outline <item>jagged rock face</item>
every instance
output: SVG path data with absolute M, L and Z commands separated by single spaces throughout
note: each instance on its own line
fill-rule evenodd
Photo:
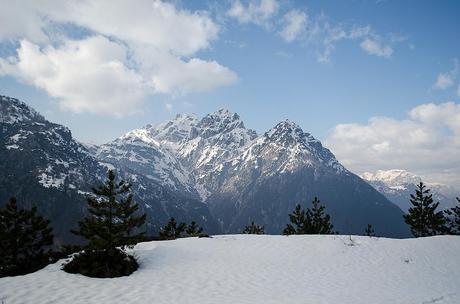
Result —
M 178 192 L 190 197 L 199 198 L 197 191 L 195 190 L 194 181 L 171 152 L 167 149 L 161 149 L 160 144 L 149 136 L 148 130 L 142 129 L 136 129 L 109 143 L 101 146 L 96 153 L 97 158 L 102 161 L 114 165 L 119 168 L 128 169 L 138 174 L 140 174 L 158 183 L 172 191 Z
M 165 171 L 155 169 L 158 179 L 143 174 L 141 170 L 132 165 L 128 157 L 125 162 L 100 163 L 86 147 L 73 139 L 70 131 L 65 127 L 49 122 L 31 108 L 16 99 L 0 96 L 0 188 L 0 206 L 6 203 L 10 196 L 17 196 L 19 204 L 26 207 L 37 206 L 40 212 L 52 221 L 59 244 L 76 241 L 68 231 L 76 227 L 77 222 L 86 212 L 85 196 L 93 186 L 104 180 L 108 168 L 115 169 L 121 178 L 132 182 L 136 200 L 139 204 L 142 212 L 146 212 L 148 216 L 147 232 L 153 233 L 172 216 L 184 221 L 195 220 L 211 232 L 217 232 L 218 228 L 206 205 L 194 197 L 188 195 L 186 189 L 177 189 L 162 184 L 177 163 L 172 157 L 169 163 L 164 164 Z M 133 136 L 129 138 L 131 146 L 124 146 L 128 151 L 134 147 L 145 149 L 140 142 Z M 142 155 L 144 160 L 157 157 L 164 159 L 164 154 L 158 155 L 148 149 Z M 92 147 L 93 152 L 100 149 L 100 147 Z M 173 174 L 176 180 L 182 176 Z
M 401 211 L 357 176 L 345 169 L 336 159 L 333 154 L 311 135 L 302 131 L 298 126 L 291 122 L 285 120 L 258 138 L 242 152 L 241 156 L 226 162 L 217 178 L 217 190 L 209 197 L 208 202 L 213 213 L 221 223 L 223 231 L 234 232 L 239 231 L 252 220 L 264 225 L 268 233 L 280 233 L 288 220 L 287 214 L 291 212 L 297 203 L 309 207 L 315 195 L 320 198 L 331 215 L 337 230 L 343 233 L 362 233 L 368 223 L 372 223 L 381 235 L 400 237 L 408 236 L 408 231 L 403 221 Z
M 394 169 L 390 170 L 379 170 L 374 173 L 366 172 L 361 176 L 365 180 L 373 187 L 388 199 L 399 207 L 405 212 L 411 207 L 410 198 L 410 194 L 415 194 L 416 186 L 423 181 L 421 177 L 407 171 L 398 169 Z M 446 209 L 455 206 L 456 202 L 455 195 L 455 191 L 450 187 L 446 185 L 425 183 L 427 187 L 431 189 L 431 194 L 433 194 L 433 199 L 440 202 L 439 209 Z
M 226 232 L 239 232 L 251 221 L 264 225 L 268 233 L 280 233 L 288 220 L 288 215 L 298 202 L 308 208 L 315 195 L 326 205 L 338 232 L 362 234 L 367 224 L 371 223 L 379 235 L 397 237 L 410 235 L 403 222 L 402 211 L 360 178 L 343 167 L 329 150 L 323 147 L 321 142 L 292 122 L 283 121 L 267 132 L 259 136 L 252 130 L 246 128 L 238 115 L 225 110 L 219 110 L 200 119 L 193 115 L 179 115 L 167 122 L 134 130 L 102 146 L 84 146 L 73 140 L 69 130 L 64 127 L 47 122 L 43 117 L 19 101 L 3 98 L 0 104 L 1 134 L 0 151 L 2 158 L 8 160 L 8 164 L 2 164 L 1 189 L 9 189 L 8 193 L 0 189 L 0 197 L 4 202 L 8 196 L 28 193 L 31 200 L 34 193 L 44 193 L 37 203 L 56 211 L 54 216 L 67 213 L 76 218 L 84 211 L 83 196 L 89 186 L 103 179 L 107 168 L 115 168 L 121 177 L 133 183 L 136 201 L 140 204 L 140 209 L 148 214 L 148 231 L 154 231 L 171 216 L 187 221 L 195 220 L 211 233 Z M 63 195 L 72 196 L 72 200 L 67 199 L 64 207 L 56 201 L 63 200 Z M 18 176 L 23 176 L 29 189 Z M 46 196 L 53 196 L 52 200 L 46 202 Z
M 315 195 L 321 198 L 326 205 L 338 230 L 344 233 L 362 233 L 368 223 L 372 223 L 379 234 L 389 236 L 408 236 L 409 232 L 403 222 L 402 211 L 357 176 L 345 169 L 336 159 L 330 151 L 322 146 L 321 142 L 295 124 L 289 121 L 281 122 L 269 131 L 259 136 L 253 131 L 246 128 L 238 115 L 225 110 L 220 110 L 204 117 L 200 121 L 195 115 L 179 115 L 170 121 L 154 126 L 150 125 L 137 131 L 142 133 L 142 145 L 154 147 L 166 155 L 173 155 L 180 164 L 177 174 L 188 176 L 187 181 L 192 181 L 202 200 L 206 202 L 215 218 L 219 221 L 222 232 L 239 232 L 252 220 L 264 225 L 269 233 L 280 233 L 288 220 L 288 214 L 298 202 L 308 207 Z M 153 170 L 153 164 L 165 162 L 159 158 L 150 158 Z M 136 151 L 133 147 L 126 144 L 124 151 Z M 126 143 L 130 137 L 129 133 L 120 139 Z M 138 166 L 128 165 L 131 169 Z

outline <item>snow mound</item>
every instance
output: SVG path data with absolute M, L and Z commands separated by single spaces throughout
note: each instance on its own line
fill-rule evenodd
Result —
M 0 297 L 6 304 L 25 303 L 177 303 L 336 303 L 346 304 L 373 303 L 460 303 L 460 265 L 459 261 L 460 237 L 448 236 L 402 240 L 353 236 L 350 241 L 349 236 L 278 236 L 226 235 L 209 238 L 192 238 L 170 241 L 141 243 L 135 247 L 134 252 L 139 259 L 140 269 L 128 277 L 109 279 L 97 279 L 66 273 L 60 269 L 62 261 L 29 275 L 0 279 Z

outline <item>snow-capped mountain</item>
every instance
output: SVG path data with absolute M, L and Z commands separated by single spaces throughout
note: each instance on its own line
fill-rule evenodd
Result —
M 315 195 L 324 200 L 334 218 L 338 231 L 361 233 L 368 223 L 372 223 L 382 235 L 405 236 L 408 232 L 402 220 L 402 212 L 366 183 L 343 167 L 329 150 L 310 134 L 305 132 L 296 124 L 287 120 L 280 123 L 259 137 L 255 131 L 246 128 L 238 114 L 222 109 L 200 119 L 194 114 L 181 114 L 170 120 L 156 125 L 150 125 L 131 131 L 117 139 L 100 147 L 96 155 L 101 161 L 132 170 L 182 192 L 188 197 L 199 198 L 209 206 L 213 215 L 220 223 L 222 232 L 239 232 L 251 219 L 265 225 L 269 233 L 279 233 L 288 219 L 287 215 L 297 203 L 310 204 Z M 355 213 L 356 208 L 367 212 Z
M 240 155 L 221 164 L 219 174 L 215 175 L 215 190 L 207 201 L 213 213 L 221 223 L 224 231 L 238 231 L 252 220 L 265 225 L 266 231 L 279 234 L 287 221 L 287 214 L 292 211 L 296 204 L 310 206 L 312 200 L 316 195 L 323 201 L 332 217 L 337 231 L 349 233 L 361 233 L 366 225 L 371 222 L 382 235 L 407 236 L 407 230 L 402 221 L 402 212 L 357 176 L 345 169 L 336 159 L 334 155 L 310 134 L 305 132 L 297 125 L 289 121 L 283 121 L 267 132 L 257 138 L 241 151 Z
M 154 231 L 172 215 L 182 221 L 195 220 L 211 233 L 225 232 L 238 232 L 252 220 L 264 225 L 268 233 L 280 233 L 288 219 L 288 215 L 297 203 L 309 206 L 314 196 L 318 196 L 326 206 L 337 230 L 343 233 L 362 233 L 368 223 L 373 224 L 377 233 L 383 236 L 409 236 L 408 230 L 402 219 L 402 211 L 363 180 L 343 167 L 329 150 L 322 146 L 321 142 L 292 122 L 285 120 L 260 136 L 254 131 L 246 128 L 239 115 L 223 109 L 200 118 L 190 114 L 178 115 L 170 121 L 133 130 L 104 145 L 83 145 L 74 140 L 67 128 L 49 122 L 28 106 L 14 99 L 2 97 L 0 104 L 1 117 L 0 156 L 8 162 L 1 162 L 0 197 L 4 203 L 9 196 L 16 195 L 20 201 L 33 202 L 56 212 L 48 217 L 54 220 L 62 214 L 69 214 L 70 221 L 62 221 L 58 229 L 69 231 L 69 223 L 75 223 L 85 209 L 83 205 L 83 194 L 93 185 L 104 178 L 107 168 L 115 168 L 120 176 L 134 185 L 135 198 L 143 211 L 148 214 L 148 231 Z M 72 199 L 64 199 L 63 195 L 72 196 Z
M 101 146 L 97 149 L 96 154 L 97 158 L 105 163 L 109 163 L 123 169 L 128 169 L 144 176 L 172 190 L 197 198 L 199 197 L 195 189 L 194 182 L 190 175 L 186 171 L 181 164 L 168 149 L 161 149 L 159 142 L 152 138 L 147 129 L 137 129 L 127 133 L 111 142 Z
M 109 149 L 116 157 L 120 156 L 119 162 L 105 162 L 94 157 L 87 147 L 75 141 L 68 128 L 50 122 L 24 103 L 14 98 L 0 96 L 0 204 L 5 204 L 10 196 L 16 196 L 19 204 L 29 207 L 36 205 L 39 211 L 52 220 L 59 241 L 75 241 L 69 231 L 83 215 L 86 209 L 85 196 L 93 186 L 105 179 L 108 168 L 115 168 L 121 178 L 132 182 L 136 200 L 139 204 L 141 211 L 146 212 L 148 216 L 147 231 L 154 232 L 172 216 L 184 221 L 195 220 L 208 231 L 217 232 L 218 228 L 207 206 L 197 199 L 188 195 L 186 189 L 176 189 L 165 183 L 168 179 L 175 180 L 182 177 L 178 174 L 170 172 L 175 169 L 174 165 L 180 166 L 171 155 L 157 154 L 150 146 L 144 147 L 143 141 L 136 139 L 143 134 L 132 133 L 122 141 L 130 144 L 119 146 L 127 151 L 137 149 L 139 156 L 129 152 L 125 155 L 117 149 L 116 142 L 112 146 L 102 147 L 92 147 L 92 151 Z M 161 168 L 153 166 L 149 171 L 149 163 L 157 157 L 169 161 Z M 134 166 L 138 160 L 144 161 L 145 169 Z M 153 175 L 142 174 L 142 169 Z M 131 161 L 131 156 L 136 161 Z
M 410 202 L 410 195 L 415 193 L 416 185 L 422 182 L 422 178 L 417 175 L 401 169 L 393 169 L 389 170 L 379 170 L 373 173 L 369 172 L 362 173 L 362 178 L 365 180 L 377 190 L 406 212 L 411 205 Z M 455 191 L 450 187 L 446 185 L 438 183 L 425 183 L 433 195 L 433 199 L 440 202 L 440 208 L 442 209 L 449 208 L 455 205 Z

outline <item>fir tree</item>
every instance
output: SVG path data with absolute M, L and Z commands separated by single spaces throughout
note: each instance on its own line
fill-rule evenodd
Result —
M 404 220 L 410 227 L 412 234 L 416 237 L 422 237 L 435 235 L 444 233 L 446 230 L 445 222 L 446 222 L 442 211 L 435 211 L 439 205 L 439 202 L 434 203 L 430 190 L 421 182 L 416 189 L 415 195 L 411 194 L 411 198 L 410 200 L 412 207 L 408 209 L 408 214 L 404 215 Z
M 109 170 L 107 179 L 104 185 L 91 189 L 94 195 L 87 198 L 88 208 L 90 215 L 79 222 L 79 231 L 71 231 L 75 234 L 83 237 L 89 241 L 89 248 L 100 250 L 110 250 L 118 246 L 131 245 L 142 239 L 143 233 L 132 234 L 133 230 L 140 227 L 145 223 L 146 215 L 136 216 L 134 214 L 138 209 L 138 205 L 133 202 L 133 195 L 131 192 L 131 184 L 121 181 L 117 183 L 114 171 Z
M 331 224 L 330 219 L 330 215 L 325 213 L 325 206 L 320 205 L 320 201 L 316 196 L 312 202 L 313 208 L 305 210 L 298 204 L 292 214 L 289 214 L 289 217 L 291 224 L 287 224 L 283 232 L 284 235 L 299 234 L 334 234 L 332 222 Z
M 245 234 L 256 234 L 260 235 L 265 233 L 264 230 L 264 226 L 260 226 L 256 224 L 252 221 L 250 225 L 247 225 L 244 229 L 242 233 Z
M 174 218 L 172 217 L 166 225 L 162 228 L 161 228 L 159 233 L 160 237 L 164 239 L 168 239 L 172 240 L 173 239 L 180 238 L 186 229 L 186 224 L 182 222 L 178 224 Z
M 458 204 L 458 205 L 449 209 L 445 210 L 446 218 L 448 229 L 449 234 L 458 235 L 460 235 L 460 198 L 456 197 Z
M 305 210 L 298 204 L 297 204 L 292 214 L 289 214 L 289 217 L 291 224 L 287 224 L 285 229 L 283 230 L 283 234 L 285 235 L 300 234 L 307 234 L 308 219 L 307 218 Z
M 134 257 L 128 254 L 124 251 L 124 247 L 133 245 L 142 239 L 143 233 L 133 234 L 134 230 L 142 226 L 146 219 L 146 215 L 136 216 L 134 214 L 138 209 L 138 205 L 133 202 L 133 195 L 131 191 L 131 185 L 124 181 L 116 182 L 115 172 L 109 169 L 107 181 L 101 186 L 92 189 L 94 195 L 87 198 L 89 215 L 79 222 L 79 231 L 71 231 L 79 236 L 83 236 L 88 242 L 84 251 L 79 253 L 68 263 L 64 266 L 64 270 L 71 273 L 78 273 L 92 277 L 116 277 L 128 275 L 135 271 L 139 267 Z
M 371 237 L 376 236 L 372 225 L 370 224 L 368 224 L 365 230 L 365 235 Z
M 185 231 L 188 236 L 198 236 L 202 233 L 203 229 L 202 227 L 198 226 L 198 224 L 194 221 L 192 221 L 186 229 Z
M 3 210 L 0 209 L 0 276 L 6 276 L 23 274 L 34 271 L 44 266 L 48 262 L 49 250 L 45 250 L 53 244 L 53 238 L 52 229 L 49 225 L 50 221 L 45 219 L 41 216 L 36 214 L 37 210 L 35 207 L 31 209 L 19 209 L 15 198 L 11 198 Z
M 316 196 L 312 202 L 313 208 L 307 210 L 307 219 L 310 219 L 310 223 L 307 227 L 307 234 L 334 234 L 332 222 L 331 224 L 330 219 L 330 215 L 325 213 L 325 205 L 320 205 L 320 201 Z

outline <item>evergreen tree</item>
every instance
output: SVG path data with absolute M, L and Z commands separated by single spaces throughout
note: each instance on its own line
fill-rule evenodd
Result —
M 0 209 L 0 276 L 6 276 L 23 274 L 37 270 L 47 264 L 49 255 L 49 251 L 45 249 L 53 244 L 53 238 L 52 229 L 49 225 L 50 221 L 36 214 L 37 210 L 35 207 L 31 209 L 19 209 L 15 198 L 11 198 L 4 209 Z
M 146 215 L 136 216 L 134 214 L 138 209 L 138 205 L 133 202 L 133 195 L 131 191 L 131 185 L 124 181 L 116 182 L 116 177 L 114 171 L 109 170 L 107 179 L 103 185 L 92 189 L 94 195 L 87 198 L 89 215 L 79 222 L 79 231 L 71 231 L 79 236 L 83 236 L 88 242 L 84 251 L 74 256 L 72 260 L 64 266 L 64 270 L 70 273 L 78 273 L 92 277 L 116 277 L 128 275 L 135 271 L 139 267 L 134 257 L 128 254 L 124 251 L 124 247 L 133 245 L 142 239 L 143 233 L 133 234 L 134 230 L 142 226 L 146 219 Z
M 435 235 L 444 233 L 446 230 L 445 222 L 446 222 L 442 211 L 435 211 L 439 205 L 439 202 L 434 203 L 430 190 L 421 182 L 416 189 L 415 195 L 411 194 L 411 198 L 410 200 L 412 207 L 408 209 L 408 214 L 404 215 L 404 220 L 410 227 L 412 234 L 416 237 L 422 237 Z
M 312 202 L 313 208 L 305 210 L 298 204 L 292 214 L 289 214 L 289 217 L 291 224 L 287 224 L 283 232 L 284 235 L 299 234 L 334 234 L 332 222 L 331 224 L 330 219 L 330 215 L 325 213 L 325 206 L 320 205 L 320 201 L 316 196 Z
M 107 179 L 105 183 L 97 188 L 91 188 L 94 195 L 87 197 L 88 209 L 90 215 L 79 222 L 79 231 L 71 231 L 75 234 L 83 237 L 89 241 L 88 247 L 92 249 L 101 250 L 110 250 L 118 246 L 132 245 L 141 240 L 143 233 L 132 234 L 133 230 L 140 227 L 145 223 L 146 215 L 136 216 L 134 214 L 138 209 L 138 205 L 133 202 L 133 195 L 131 192 L 131 184 L 121 181 L 117 183 L 114 171 L 109 170 Z
M 264 226 L 260 226 L 256 224 L 252 221 L 251 224 L 246 226 L 242 233 L 245 234 L 256 234 L 260 235 L 265 233 L 264 230 Z
M 312 202 L 313 208 L 307 210 L 307 217 L 310 221 L 310 223 L 307 227 L 307 234 L 334 234 L 332 222 L 331 224 L 330 219 L 330 215 L 325 213 L 325 205 L 320 205 L 320 201 L 316 196 Z
M 172 240 L 173 239 L 180 238 L 186 229 L 186 224 L 182 222 L 178 224 L 174 218 L 172 217 L 166 225 L 162 228 L 161 228 L 159 233 L 160 237 L 164 239 L 168 239 Z
M 283 232 L 284 235 L 301 234 L 307 234 L 308 227 L 308 221 L 305 210 L 298 204 L 297 204 L 292 214 L 289 214 L 289 217 L 291 224 L 287 224 Z
M 368 236 L 372 237 L 375 236 L 375 233 L 372 225 L 370 224 L 368 224 L 365 230 L 365 235 Z
M 458 235 L 460 235 L 460 198 L 456 197 L 458 204 L 458 205 L 452 208 L 445 210 L 447 224 L 448 226 L 448 230 L 449 234 Z
M 201 234 L 203 230 L 203 228 L 199 226 L 198 225 L 195 221 L 192 221 L 188 227 L 187 227 L 185 231 L 188 236 L 197 236 Z

